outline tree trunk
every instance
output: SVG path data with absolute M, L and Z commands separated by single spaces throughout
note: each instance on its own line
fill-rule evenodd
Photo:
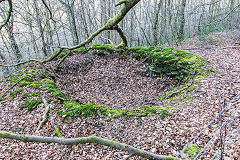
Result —
M 40 35 L 42 43 L 42 48 L 44 56 L 45 56 L 49 55 L 47 53 L 46 44 L 45 40 L 44 33 L 42 25 L 42 20 L 40 16 L 38 4 L 37 6 L 37 0 L 33 0 L 35 12 L 36 12 L 36 18 L 40 33 Z
M 21 56 L 20 51 L 17 43 L 15 39 L 15 37 L 13 31 L 13 15 L 9 21 L 10 22 L 6 24 L 6 26 L 8 37 L 9 38 L 11 47 L 14 54 L 16 58 L 16 61 L 19 62 L 20 62 L 21 58 L 22 60 L 22 54 Z
M 185 12 L 186 0 L 182 0 L 181 2 L 180 13 L 179 19 L 180 23 L 178 34 L 178 41 L 181 42 L 184 38 L 184 33 L 185 19 Z
M 233 11 L 235 0 L 230 0 L 230 7 L 229 16 L 228 25 L 228 29 L 232 29 L 232 23 Z
M 152 30 L 154 31 L 152 31 L 153 35 L 153 44 L 154 46 L 158 45 L 158 32 L 159 28 L 158 30 L 159 24 L 159 14 L 162 4 L 162 0 L 161 0 L 157 3 L 157 0 L 155 0 L 155 3 L 153 3 L 157 5 L 153 5 L 155 6 L 153 16 L 154 17 L 153 20 Z
M 75 45 L 79 44 L 79 40 L 78 36 L 76 23 L 74 11 L 74 1 L 72 1 L 70 5 L 69 0 L 68 3 L 67 3 L 61 0 L 57 0 L 66 8 L 67 11 L 68 19 L 70 27 L 71 35 L 72 35 L 73 45 Z

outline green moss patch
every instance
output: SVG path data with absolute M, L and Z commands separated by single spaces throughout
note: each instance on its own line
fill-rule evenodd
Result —
M 190 160 L 194 159 L 197 154 L 197 153 L 201 151 L 201 149 L 198 145 L 194 144 L 191 144 L 185 151 L 185 152 L 188 156 L 188 159 Z
M 59 99 L 63 101 L 68 101 L 69 100 L 69 96 L 61 91 L 57 89 L 55 89 L 53 93 L 52 92 L 51 96 L 57 99 Z
M 33 100 L 29 99 L 25 99 L 27 100 L 22 104 L 20 105 L 20 109 L 26 108 L 29 110 L 27 111 L 32 111 L 34 109 L 40 104 L 43 102 L 42 99 L 31 99 Z
M 20 98 L 25 99 L 29 97 L 29 94 L 27 93 L 25 93 L 20 96 L 22 97 Z
M 73 52 L 80 52 L 85 53 L 90 49 L 87 47 L 79 47 L 81 48 L 74 49 Z
M 203 65 L 204 67 L 204 62 L 207 62 L 202 58 L 201 58 L 194 54 L 183 51 L 184 50 L 175 49 L 168 47 L 154 47 L 152 46 L 147 48 L 142 46 L 139 46 L 128 49 L 132 52 L 132 57 L 137 59 L 138 60 L 146 58 L 148 59 L 149 68 L 147 69 L 151 72 L 155 72 L 161 75 L 166 75 L 172 78 L 182 82 L 187 79 L 191 76 L 192 77 L 196 75 L 201 74 L 204 70 Z
M 111 52 L 111 53 L 116 51 L 115 48 L 110 46 L 111 45 L 99 44 L 94 44 L 92 47 L 92 49 L 101 50 L 105 50 L 109 52 Z
M 158 106 L 144 106 L 140 107 L 135 110 L 123 110 L 116 108 L 111 109 L 103 105 L 96 105 L 92 103 L 83 104 L 74 102 L 65 102 L 64 107 L 64 109 L 58 111 L 58 114 L 63 118 L 69 117 L 70 118 L 83 117 L 94 116 L 103 115 L 107 117 L 108 117 L 109 120 L 113 118 L 116 118 L 122 116 L 132 116 L 141 117 L 149 115 L 158 115 L 163 119 L 167 116 L 169 115 L 167 108 Z
M 40 95 L 41 93 L 38 91 L 36 91 L 31 94 L 32 97 L 36 97 Z
M 35 89 L 39 89 L 42 85 L 42 83 L 40 82 L 34 82 L 30 84 L 29 87 Z
M 24 90 L 23 88 L 20 88 L 11 92 L 10 93 L 11 96 L 14 96 L 18 94 Z
M 95 55 L 101 56 L 105 56 L 105 54 L 103 50 L 94 50 L 93 53 Z

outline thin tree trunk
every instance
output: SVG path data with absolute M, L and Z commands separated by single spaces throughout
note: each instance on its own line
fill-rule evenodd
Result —
M 33 0 L 35 12 L 36 12 L 36 18 L 39 29 L 41 39 L 42 43 L 42 49 L 44 56 L 45 56 L 49 55 L 47 53 L 46 44 L 45 40 L 44 33 L 42 25 L 42 20 L 40 16 L 38 4 L 37 6 L 37 0 Z
M 17 43 L 15 39 L 15 37 L 13 31 L 13 16 L 12 16 L 9 22 L 9 23 L 6 24 L 7 31 L 8 37 L 9 38 L 11 47 L 14 54 L 16 58 L 16 61 L 19 62 L 20 62 L 21 58 L 22 60 L 22 54 L 21 56 L 20 51 Z
M 185 14 L 186 0 L 182 0 L 181 2 L 180 13 L 179 19 L 180 21 L 180 25 L 178 33 L 178 41 L 181 42 L 184 38 L 184 33 L 185 19 Z
M 233 24 L 232 24 L 233 10 L 235 2 L 235 0 L 230 0 L 230 5 L 229 18 L 228 23 L 229 21 L 228 28 L 228 29 L 232 29 Z
M 74 11 L 74 1 L 71 2 L 71 5 L 69 2 L 67 3 L 62 0 L 58 0 L 66 9 L 67 11 L 68 19 L 70 27 L 71 35 L 72 35 L 73 45 L 75 45 L 79 44 L 79 40 L 78 36 L 76 23 Z
M 154 46 L 158 45 L 158 32 L 159 28 L 158 30 L 159 24 L 159 14 L 162 4 L 162 0 L 160 0 L 157 4 L 157 0 L 155 0 L 155 3 L 153 3 L 157 5 L 156 6 L 154 5 L 155 6 L 154 13 L 153 24 L 152 28 L 153 32 L 152 30 L 153 38 L 153 44 Z

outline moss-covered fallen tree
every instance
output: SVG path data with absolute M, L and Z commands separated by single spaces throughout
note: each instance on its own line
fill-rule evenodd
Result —
M 104 145 L 102 146 L 107 146 L 111 148 L 120 150 L 125 151 L 126 151 L 133 156 L 139 156 L 144 158 L 160 160 L 174 160 L 175 158 L 176 157 L 168 156 L 158 155 L 150 152 L 139 149 L 136 148 L 126 144 L 102 138 L 95 136 L 84 137 L 74 138 L 66 138 L 48 137 L 29 135 L 24 135 L 9 133 L 11 132 L 0 131 L 0 138 L 5 138 L 9 139 L 18 140 L 25 142 L 30 142 L 49 143 L 55 143 L 65 145 L 74 145 L 90 143 Z

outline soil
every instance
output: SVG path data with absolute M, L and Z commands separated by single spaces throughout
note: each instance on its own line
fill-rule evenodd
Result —
M 67 59 L 61 66 L 61 70 L 65 72 L 61 74 L 64 78 L 58 81 L 58 86 L 61 86 L 61 89 L 65 91 L 70 95 L 74 96 L 74 98 L 85 103 L 90 102 L 111 107 L 115 107 L 123 109 L 134 109 L 141 106 L 146 105 L 157 105 L 157 98 L 159 94 L 168 89 L 174 84 L 174 81 L 170 79 L 165 76 L 151 75 L 147 72 L 147 68 L 146 64 L 140 61 L 135 60 L 129 55 L 123 60 L 118 58 L 117 56 L 110 53 L 104 53 L 107 54 L 103 57 L 99 56 L 89 56 L 76 54 Z

